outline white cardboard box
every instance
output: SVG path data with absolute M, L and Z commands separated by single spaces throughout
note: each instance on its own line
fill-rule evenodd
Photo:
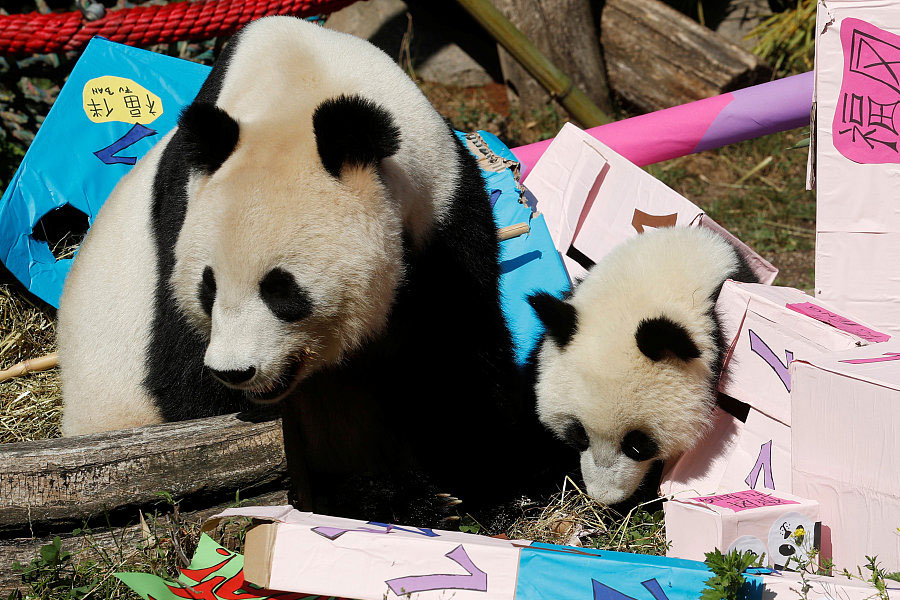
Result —
M 696 205 L 573 124 L 567 123 L 553 141 L 530 173 L 524 185 L 536 203 L 536 209 L 543 214 L 557 249 L 572 280 L 584 277 L 586 268 L 571 256 L 578 255 L 596 263 L 618 244 L 649 229 L 671 226 L 697 226 L 709 228 L 730 240 L 745 257 L 752 269 L 764 283 L 771 283 L 777 274 L 777 269 L 711 219 Z
M 717 548 L 724 553 L 735 548 L 741 551 L 751 551 L 758 556 L 765 556 L 763 564 L 780 568 L 787 565 L 789 557 L 805 560 L 815 546 L 818 517 L 818 506 L 816 502 L 781 492 L 744 490 L 734 493 L 692 498 L 676 498 L 665 503 L 666 539 L 671 544 L 667 556 L 703 561 L 705 553 Z
M 856 565 L 865 564 L 865 555 L 876 555 L 888 571 L 900 571 L 900 417 L 900 343 L 889 342 L 842 352 L 831 353 L 791 363 L 793 492 L 820 502 L 822 523 L 831 530 L 823 534 L 823 547 L 830 543 L 835 565 L 855 571 Z
M 865 319 L 886 332 L 900 333 L 900 262 L 894 258 L 900 245 L 900 213 L 894 200 L 900 196 L 900 113 L 896 110 L 900 96 L 900 86 L 896 81 L 897 63 L 900 58 L 900 3 L 896 0 L 821 0 L 818 4 L 817 20 L 815 96 L 816 115 L 815 132 L 815 181 L 817 197 L 816 297 L 832 302 L 842 310 Z
M 789 368 L 791 360 L 877 343 L 890 337 L 862 323 L 838 314 L 834 306 L 811 297 L 796 289 L 728 281 L 722 288 L 717 305 L 724 337 L 729 344 L 719 391 L 749 406 L 747 417 L 743 422 L 721 409 L 716 413 L 713 432 L 693 450 L 686 453 L 665 471 L 660 491 L 667 495 L 690 491 L 697 495 L 712 494 L 741 489 L 768 489 L 789 492 L 793 490 L 791 458 L 791 378 Z

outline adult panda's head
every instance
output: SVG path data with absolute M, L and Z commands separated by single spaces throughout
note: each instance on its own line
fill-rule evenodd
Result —
M 680 227 L 654 231 L 635 237 L 617 247 L 591 270 L 571 296 L 562 300 L 542 292 L 528 299 L 545 326 L 545 335 L 537 354 L 537 411 L 543 424 L 581 453 L 581 469 L 589 495 L 610 505 L 629 499 L 655 461 L 671 459 L 697 444 L 707 430 L 715 400 L 715 384 L 721 368 L 722 344 L 713 307 L 722 283 L 738 271 L 740 262 L 733 248 L 718 236 L 706 230 Z
M 386 109 L 358 96 L 339 95 L 312 105 L 292 119 L 278 114 L 257 114 L 238 120 L 212 104 L 194 103 L 182 113 L 174 139 L 188 172 L 186 216 L 177 240 L 171 286 L 176 302 L 190 322 L 208 341 L 203 364 L 227 386 L 243 390 L 252 401 L 273 402 L 287 396 L 302 379 L 323 366 L 336 364 L 349 352 L 382 329 L 403 273 L 401 216 L 380 178 L 381 162 L 398 151 L 400 132 Z

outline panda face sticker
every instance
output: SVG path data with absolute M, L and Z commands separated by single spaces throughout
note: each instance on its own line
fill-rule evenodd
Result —
M 791 512 L 775 520 L 769 531 L 768 544 L 770 559 L 777 568 L 785 568 L 796 569 L 801 565 L 807 562 L 815 544 L 815 525 L 809 517 L 797 512 Z

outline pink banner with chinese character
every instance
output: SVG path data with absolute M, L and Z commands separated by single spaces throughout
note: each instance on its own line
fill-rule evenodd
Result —
M 843 78 L 832 127 L 834 146 L 843 156 L 857 163 L 900 163 L 898 123 L 894 120 L 900 117 L 896 110 L 900 99 L 900 36 L 885 31 L 865 21 L 854 18 L 845 18 L 841 24 L 841 39 L 844 57 Z

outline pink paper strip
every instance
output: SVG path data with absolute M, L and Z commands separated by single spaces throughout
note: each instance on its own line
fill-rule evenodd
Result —
M 710 496 L 691 498 L 690 500 L 729 509 L 735 512 L 770 506 L 774 506 L 790 504 L 799 504 L 796 501 L 785 499 L 769 494 L 763 493 L 753 490 L 747 490 L 734 493 Z
M 790 309 L 832 326 L 838 329 L 852 334 L 867 341 L 874 342 L 884 342 L 890 339 L 889 335 L 874 330 L 812 303 L 808 302 L 804 303 L 786 304 L 786 308 Z

